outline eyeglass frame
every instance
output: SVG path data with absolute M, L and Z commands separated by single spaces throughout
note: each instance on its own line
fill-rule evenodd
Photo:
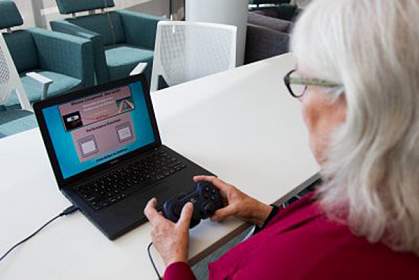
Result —
M 342 85 L 340 84 L 324 80 L 314 78 L 292 77 L 289 76 L 297 70 L 293 69 L 287 73 L 284 77 L 283 79 L 286 86 L 289 92 L 294 98 L 298 98 L 302 97 L 305 93 L 308 86 L 319 86 L 323 87 L 332 88 L 341 87 Z M 305 86 L 303 91 L 299 95 L 294 93 L 291 88 L 291 84 L 301 85 Z

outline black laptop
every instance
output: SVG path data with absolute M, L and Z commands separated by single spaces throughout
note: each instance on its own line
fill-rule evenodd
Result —
M 62 193 L 94 224 L 111 240 L 116 238 L 146 221 L 143 211 L 147 201 L 153 197 L 157 198 L 160 203 L 181 193 L 192 191 L 194 184 L 191 177 L 198 174 L 212 175 L 211 173 L 167 147 L 162 145 L 152 105 L 148 87 L 143 75 L 136 75 L 129 78 L 51 98 L 34 104 L 34 109 L 57 182 Z

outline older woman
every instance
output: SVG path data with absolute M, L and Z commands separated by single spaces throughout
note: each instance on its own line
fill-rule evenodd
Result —
M 210 181 L 225 195 L 228 205 L 214 214 L 213 219 L 220 221 L 232 215 L 261 227 L 259 232 L 229 251 L 217 261 L 209 265 L 210 279 L 375 279 L 419 279 L 419 41 L 419 0 L 315 0 L 308 6 L 295 27 L 292 43 L 292 51 L 298 60 L 297 68 L 289 73 L 284 79 L 291 94 L 301 101 L 304 118 L 309 132 L 312 151 L 322 167 L 323 184 L 317 194 L 307 196 L 285 209 L 277 210 L 246 195 L 233 186 L 213 177 L 198 177 L 194 179 Z M 153 227 L 152 236 L 154 244 L 166 263 L 165 279 L 195 279 L 188 265 L 188 228 L 192 206 L 187 204 L 178 223 L 174 224 L 164 219 L 154 208 L 156 201 L 152 200 L 144 210 Z

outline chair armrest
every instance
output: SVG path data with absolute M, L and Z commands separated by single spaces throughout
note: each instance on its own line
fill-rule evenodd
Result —
M 54 31 L 60 32 L 84 38 L 91 40 L 95 40 L 95 38 L 100 37 L 101 37 L 100 34 L 96 33 L 92 31 L 79 26 L 70 22 L 63 20 L 59 20 L 61 21 L 50 21 L 51 29 Z
M 136 67 L 130 72 L 130 76 L 138 75 L 139 74 L 143 73 L 146 68 L 147 68 L 148 64 L 148 63 L 147 63 L 142 62 L 138 63 Z
M 37 28 L 34 28 L 29 30 L 33 37 L 36 47 L 37 45 L 39 64 L 41 69 L 49 70 L 80 79 L 82 81 L 82 85 L 87 86 L 93 85 L 94 81 L 93 51 L 91 42 L 89 40 L 70 35 Z
M 248 23 L 250 24 L 257 25 L 265 27 L 281 32 L 289 33 L 292 29 L 293 27 L 293 23 L 289 21 L 262 15 L 257 13 L 251 12 L 249 12 L 248 17 Z
M 255 9 L 252 10 L 252 12 L 262 15 L 270 17 L 277 18 L 285 20 L 294 22 L 296 18 L 301 11 L 302 10 L 297 7 L 299 6 L 288 4 L 279 4 L 281 5 L 270 7 L 262 7 Z
M 282 54 L 288 52 L 289 46 L 289 34 L 282 32 L 277 31 L 272 29 L 252 24 L 248 24 L 247 27 L 246 50 L 245 59 L 245 63 L 249 63 L 268 58 L 274 56 Z
M 164 20 L 165 18 L 124 10 L 119 10 L 114 12 L 119 14 L 122 20 L 123 25 L 127 42 L 128 43 L 136 46 L 141 47 L 152 50 L 154 50 L 155 44 L 157 25 L 160 20 Z
M 249 3 L 250 4 L 256 5 L 265 4 L 271 4 L 275 5 L 280 4 L 285 4 L 290 3 L 290 0 L 250 0 Z
M 52 84 L 53 82 L 54 81 L 41 74 L 34 72 L 29 72 L 25 75 L 31 78 L 36 81 L 43 86 L 46 85 Z
M 25 74 L 27 75 L 25 76 L 29 77 L 37 82 L 40 86 L 42 90 L 42 93 L 41 100 L 43 100 L 47 98 L 48 90 L 49 87 L 53 82 L 54 81 L 38 73 L 34 72 L 29 72 Z

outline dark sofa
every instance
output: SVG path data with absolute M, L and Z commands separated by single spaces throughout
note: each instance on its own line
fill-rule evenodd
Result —
M 249 12 L 248 18 L 247 33 L 245 59 L 245 64 L 268 58 L 288 52 L 289 48 L 289 33 L 293 26 L 292 22 L 272 17 L 266 16 L 253 12 Z

